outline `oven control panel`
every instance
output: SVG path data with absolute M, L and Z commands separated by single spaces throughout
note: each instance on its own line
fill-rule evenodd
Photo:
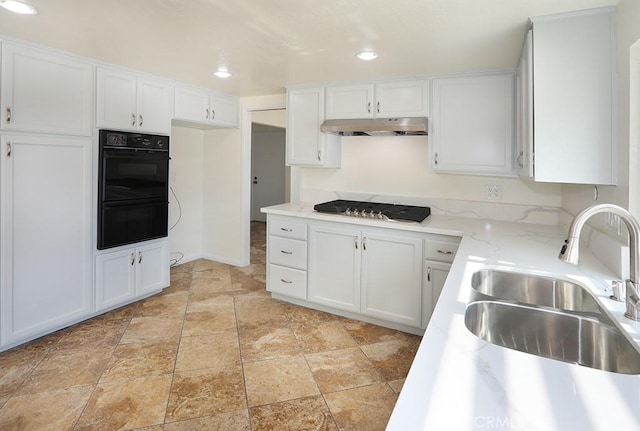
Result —
M 144 134 L 129 132 L 124 132 L 104 130 L 100 130 L 100 147 L 120 148 L 141 149 L 146 149 L 156 151 L 169 151 L 169 136 Z

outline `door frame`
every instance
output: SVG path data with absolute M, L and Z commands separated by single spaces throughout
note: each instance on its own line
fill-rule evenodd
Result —
M 241 115 L 242 120 L 241 124 L 242 144 L 242 207 L 241 211 L 242 215 L 242 233 L 241 266 L 246 266 L 250 264 L 250 232 L 251 210 L 251 150 L 252 138 L 251 134 L 252 122 L 252 113 L 255 111 L 286 109 L 286 101 L 284 97 L 281 102 L 261 103 L 243 105 Z

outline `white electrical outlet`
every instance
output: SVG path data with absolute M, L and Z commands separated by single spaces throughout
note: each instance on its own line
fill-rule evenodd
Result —
M 485 185 L 485 199 L 490 200 L 502 200 L 502 187 L 499 185 Z

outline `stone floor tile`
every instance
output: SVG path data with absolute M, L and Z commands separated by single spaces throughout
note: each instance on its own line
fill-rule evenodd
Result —
M 289 326 L 279 327 L 264 326 L 258 328 L 241 331 L 239 335 L 241 351 L 243 361 L 253 361 L 269 359 L 285 356 L 295 356 L 301 354 L 302 352 L 297 339 Z
M 107 366 L 100 379 L 100 383 L 110 382 L 122 379 L 128 379 L 132 378 L 173 373 L 178 346 L 177 340 L 159 340 L 161 341 L 124 344 L 117 346 Z
M 65 335 L 57 343 L 56 347 L 66 346 L 75 349 L 84 346 L 88 348 L 99 347 L 115 347 L 119 342 L 129 323 L 129 319 L 116 319 L 111 316 L 99 316 L 97 317 L 77 324 L 65 331 Z
M 382 377 L 368 358 L 364 355 L 358 347 L 304 355 L 312 371 L 314 377 L 322 393 L 334 392 L 361 386 L 369 385 L 373 383 L 382 381 Z
M 288 311 L 289 320 L 294 323 L 309 325 L 315 325 L 321 323 L 333 321 L 337 321 L 339 317 L 335 315 L 305 307 L 291 307 Z
M 48 392 L 18 396 L 9 399 L 0 409 L 0 430 L 7 431 L 48 431 L 71 430 L 84 408 L 93 390 L 93 385 L 55 390 Z
M 393 391 L 398 394 L 400 393 L 405 381 L 404 377 L 401 379 L 395 380 L 387 382 Z
M 132 429 L 162 424 L 164 420 L 165 409 L 171 384 L 172 374 L 143 377 L 108 383 L 101 383 L 97 386 L 77 424 L 76 431 L 101 429 L 109 430 Z
M 198 295 L 191 292 L 186 310 L 186 314 L 198 312 L 219 311 L 234 311 L 234 297 L 232 293 L 226 292 L 220 292 L 204 295 Z
M 156 341 L 164 339 L 178 339 L 181 334 L 183 320 L 182 318 L 167 316 L 155 316 L 151 317 L 134 317 L 129 324 L 121 339 L 120 343 L 136 343 L 148 341 Z
M 240 365 L 240 354 L 237 333 L 234 331 L 211 335 L 188 337 L 182 337 L 175 366 L 177 371 L 184 371 L 205 368 L 213 368 L 220 369 L 225 368 L 231 365 Z
M 399 331 L 375 325 L 360 321 L 349 319 L 342 319 L 342 325 L 358 344 L 369 344 L 400 339 L 404 340 L 409 335 Z
M 339 431 L 330 412 L 322 396 L 314 396 L 255 407 L 250 408 L 252 431 L 309 431 L 313 430 L 322 431 Z
M 338 320 L 309 325 L 305 323 L 292 323 L 291 326 L 305 353 L 310 353 L 347 348 L 357 346 L 356 342 L 352 338 L 343 327 Z
M 208 430 L 231 431 L 251 431 L 248 409 L 242 409 L 215 415 L 180 421 L 167 423 L 164 427 L 164 431 L 187 431 Z
M 166 422 L 171 422 L 182 420 L 214 415 L 247 407 L 241 365 L 227 367 L 223 369 L 202 369 L 191 371 L 175 372 L 165 418 Z
M 231 308 L 222 308 L 220 309 L 211 309 L 210 311 L 192 312 L 185 315 L 182 333 L 183 337 L 210 335 L 223 332 L 236 331 L 236 326 L 235 311 Z
M 406 377 L 414 358 L 419 344 L 417 340 L 407 339 L 405 340 L 395 340 L 360 346 L 365 355 L 371 360 L 386 381 L 396 380 Z
M 35 368 L 45 357 L 62 335 L 60 333 L 56 333 L 9 350 L 0 354 L 0 397 L 7 397 L 15 392 Z
M 386 383 L 379 383 L 371 385 L 323 395 L 338 426 L 341 431 L 384 431 L 396 402 L 397 396 Z
M 302 356 L 280 358 L 256 362 L 245 363 L 244 368 L 246 387 L 249 407 L 256 406 L 320 394 L 319 389 L 305 360 Z
M 152 296 L 140 302 L 136 311 L 134 317 L 167 316 L 182 317 L 185 312 L 188 300 L 188 292 L 179 292 L 179 293 L 159 295 Z

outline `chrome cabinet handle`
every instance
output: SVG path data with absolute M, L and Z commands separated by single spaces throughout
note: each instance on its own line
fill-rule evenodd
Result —
M 142 261 L 142 254 L 139 250 L 138 254 L 139 258 L 138 261 L 139 265 Z
M 206 116 L 205 116 L 208 121 L 209 117 L 209 110 L 207 107 L 206 112 Z
M 318 160 L 321 161 L 321 152 L 322 151 L 318 150 L 317 155 Z
M 292 281 L 290 280 L 282 279 L 281 277 L 281 282 L 288 284 L 292 284 Z
M 7 158 L 10 158 L 12 153 L 11 143 L 9 142 L 7 142 L 7 154 L 6 152 Z
M 358 248 L 358 237 L 356 237 L 358 236 L 354 237 L 354 244 L 356 251 Z
M 12 116 L 11 108 L 9 107 L 7 107 L 6 110 L 6 121 L 8 125 L 11 122 Z
M 216 115 L 216 113 L 214 109 L 211 109 L 211 120 L 214 120 Z
M 438 163 L 438 153 L 436 152 L 434 156 L 434 163 L 437 167 Z
M 368 102 L 367 105 L 367 112 L 370 113 L 371 113 L 371 102 Z
M 131 126 L 135 126 L 136 124 L 136 116 L 134 112 L 131 117 Z
M 447 255 L 451 255 L 454 253 L 451 251 L 438 249 L 437 252 L 438 253 Z
M 139 114 L 139 126 L 142 127 L 143 125 L 143 118 L 142 114 Z
M 367 250 L 366 243 L 367 239 L 365 236 L 363 239 L 363 250 L 365 251 Z
M 292 251 L 282 250 L 281 249 L 281 253 L 288 255 L 292 255 L 293 253 Z
M 292 229 L 281 227 L 280 230 L 286 232 L 292 232 Z
M 132 251 L 131 256 L 131 265 L 132 267 L 135 263 L 135 255 Z
M 427 270 L 427 281 L 431 282 L 431 269 L 432 271 L 431 267 L 428 267 Z
M 380 113 L 380 101 L 378 101 L 377 104 L 377 113 Z

